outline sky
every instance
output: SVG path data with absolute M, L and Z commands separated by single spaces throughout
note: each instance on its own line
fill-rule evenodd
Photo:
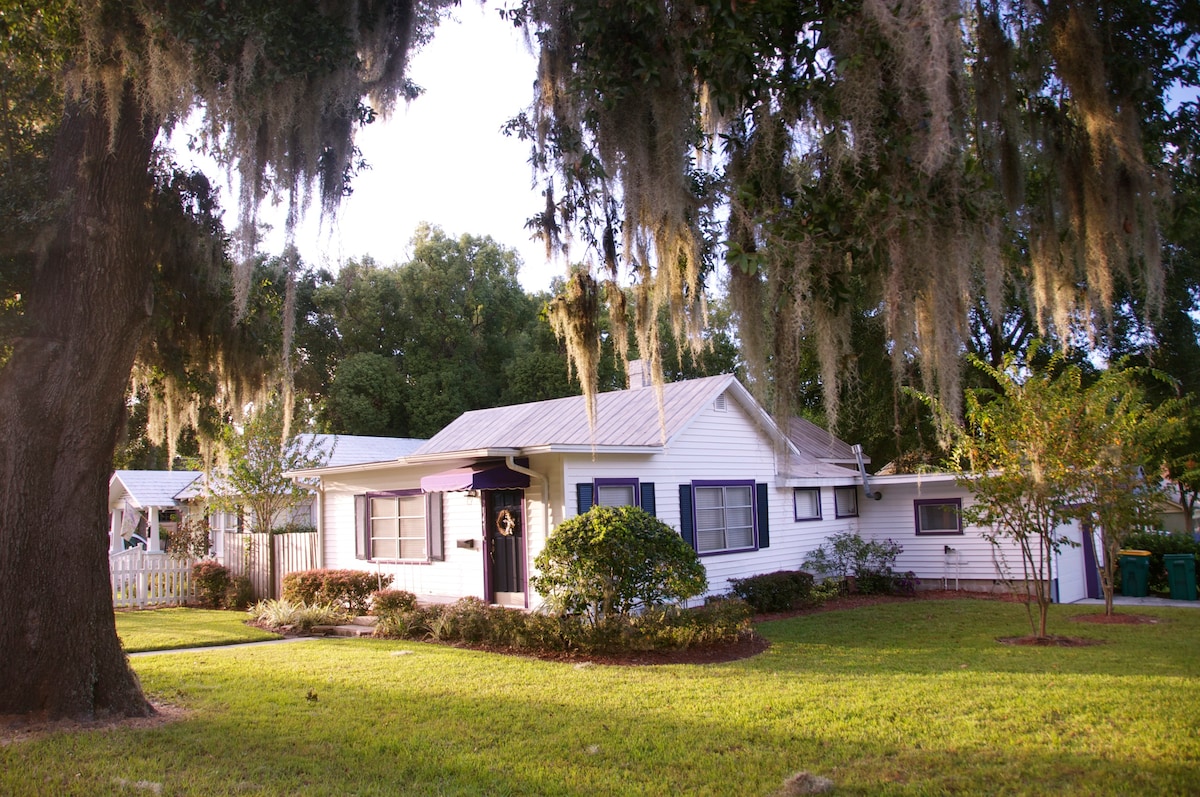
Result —
M 517 251 L 523 262 L 519 278 L 526 291 L 548 290 L 551 279 L 564 271 L 561 263 L 546 263 L 544 244 L 531 240 L 524 222 L 542 208 L 544 201 L 532 182 L 528 143 L 502 135 L 501 126 L 531 103 L 537 60 L 528 50 L 521 32 L 500 18 L 497 7 L 469 3 L 455 9 L 438 27 L 431 42 L 412 57 L 407 74 L 426 92 L 407 107 L 400 105 L 389 120 L 379 120 L 360 131 L 356 141 L 371 168 L 355 176 L 352 195 L 344 200 L 336 221 L 319 229 L 319 208 L 312 208 L 295 241 L 306 264 L 333 270 L 343 261 L 369 254 L 384 265 L 409 260 L 412 234 L 422 221 L 440 227 L 452 238 L 467 234 L 492 237 L 497 243 Z M 272 255 L 282 250 L 281 222 L 261 247 Z M 263 218 L 269 221 L 276 215 L 264 209 Z

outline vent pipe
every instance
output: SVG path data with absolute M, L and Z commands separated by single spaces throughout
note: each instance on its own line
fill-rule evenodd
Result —
M 882 496 L 881 492 L 872 490 L 870 483 L 870 477 L 865 467 L 862 448 L 861 444 L 854 444 L 852 447 L 863 482 L 865 496 L 877 501 L 881 500 Z

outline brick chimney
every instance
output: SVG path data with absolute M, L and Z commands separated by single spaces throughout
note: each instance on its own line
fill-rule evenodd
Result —
M 640 359 L 628 360 L 627 367 L 628 389 L 634 390 L 650 386 L 652 383 L 652 378 L 649 363 Z

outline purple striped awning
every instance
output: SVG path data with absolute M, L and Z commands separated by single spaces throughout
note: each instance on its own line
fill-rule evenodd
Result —
M 423 492 L 445 492 L 488 489 L 522 489 L 530 487 L 529 475 L 510 470 L 505 465 L 493 463 L 478 463 L 471 466 L 451 469 L 423 477 L 420 483 Z

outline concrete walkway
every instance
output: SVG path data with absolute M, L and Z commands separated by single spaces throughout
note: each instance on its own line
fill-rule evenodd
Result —
M 179 653 L 191 653 L 213 651 L 219 651 L 261 646 L 284 644 L 323 638 L 310 636 L 298 636 L 252 642 L 210 646 L 140 651 L 127 654 L 130 658 L 153 655 Z
M 1200 608 L 1200 601 L 1175 600 L 1157 597 L 1131 597 L 1115 595 L 1113 601 L 1115 606 L 1132 606 L 1178 608 Z M 1071 605 L 1104 605 L 1104 599 L 1089 599 L 1078 600 Z

